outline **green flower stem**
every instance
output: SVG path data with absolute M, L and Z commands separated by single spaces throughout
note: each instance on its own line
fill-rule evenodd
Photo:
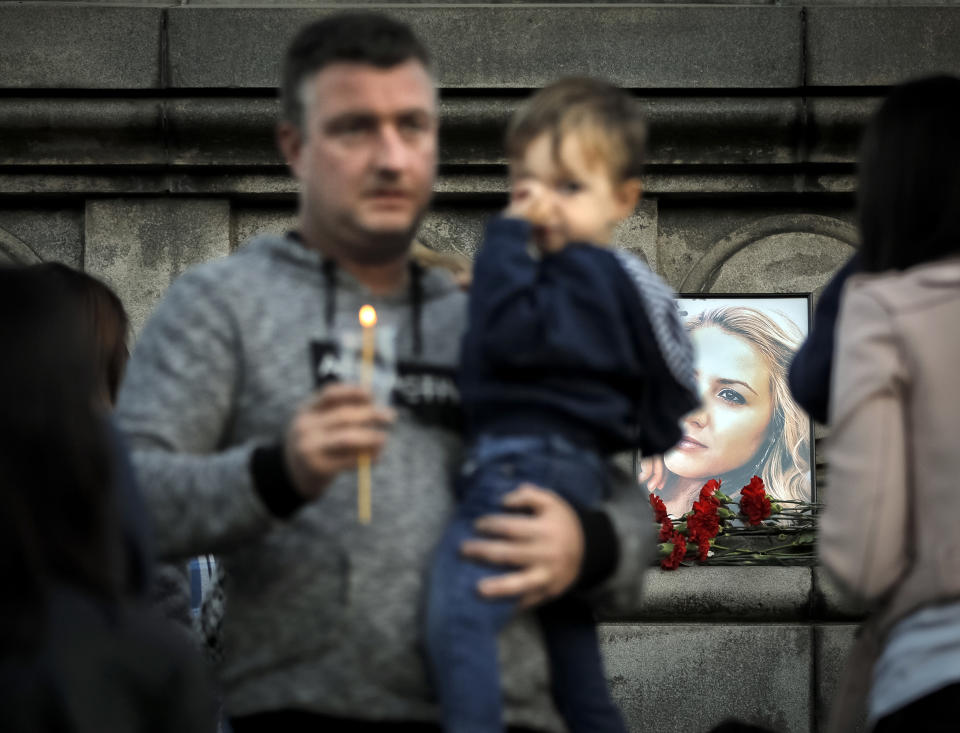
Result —
M 792 547 L 800 547 L 810 543 L 793 541 L 789 543 L 772 547 L 762 550 L 735 548 L 726 547 L 721 545 L 713 544 L 710 549 L 717 549 L 739 554 L 768 554 L 773 555 L 778 554 L 778 550 L 783 550 Z M 782 553 L 785 554 L 792 554 L 790 553 Z

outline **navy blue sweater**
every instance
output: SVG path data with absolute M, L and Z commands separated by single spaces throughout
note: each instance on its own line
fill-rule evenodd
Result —
M 535 258 L 528 249 L 530 225 L 521 220 L 498 218 L 489 223 L 484 244 L 476 260 L 471 291 L 468 329 L 463 342 L 460 384 L 469 438 L 484 433 L 507 435 L 557 433 L 579 445 L 607 453 L 638 447 L 646 454 L 658 454 L 670 448 L 681 438 L 679 419 L 697 405 L 695 396 L 671 376 L 658 347 L 636 286 L 610 250 L 587 244 L 572 244 L 557 253 Z

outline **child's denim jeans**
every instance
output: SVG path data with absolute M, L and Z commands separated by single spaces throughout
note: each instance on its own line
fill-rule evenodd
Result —
M 607 475 L 603 460 L 593 452 L 578 448 L 559 436 L 480 437 L 470 451 L 457 484 L 459 502 L 456 513 L 435 554 L 427 608 L 427 642 L 434 682 L 440 698 L 445 733 L 490 733 L 503 730 L 497 635 L 516 610 L 516 599 L 490 601 L 477 593 L 478 580 L 506 571 L 502 568 L 481 565 L 461 557 L 460 543 L 474 536 L 473 521 L 480 516 L 504 512 L 501 499 L 521 483 L 528 482 L 555 491 L 571 503 L 585 508 L 599 503 L 606 494 Z M 564 599 L 542 608 L 540 614 L 550 660 L 554 701 L 572 733 L 625 733 L 626 727 L 607 690 L 595 627 L 590 609 L 575 599 Z

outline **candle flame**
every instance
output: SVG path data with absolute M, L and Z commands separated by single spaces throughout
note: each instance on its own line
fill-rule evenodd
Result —
M 359 321 L 364 328 L 369 328 L 377 324 L 377 315 L 375 309 L 369 305 L 363 305 L 359 312 Z

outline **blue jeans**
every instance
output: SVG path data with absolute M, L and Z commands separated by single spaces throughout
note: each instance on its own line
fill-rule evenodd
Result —
M 475 535 L 472 522 L 480 516 L 504 512 L 501 499 L 521 483 L 529 482 L 555 491 L 570 503 L 583 507 L 594 506 L 606 496 L 607 480 L 604 462 L 598 454 L 574 446 L 558 436 L 481 437 L 472 448 L 457 483 L 460 504 L 436 551 L 428 595 L 426 639 L 435 688 L 439 694 L 445 733 L 489 733 L 503 730 L 501 689 L 498 662 L 497 635 L 517 609 L 517 599 L 486 600 L 476 590 L 478 580 L 505 572 L 503 568 L 480 564 L 461 557 L 460 544 Z M 540 616 L 551 666 L 552 692 L 558 709 L 573 733 L 626 733 L 626 728 L 606 686 L 596 629 L 590 608 L 571 597 L 542 607 Z

